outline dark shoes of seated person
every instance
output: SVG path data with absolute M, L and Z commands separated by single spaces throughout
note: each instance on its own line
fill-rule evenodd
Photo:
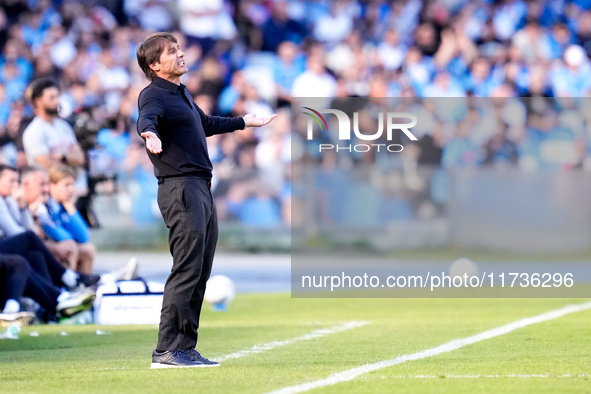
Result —
M 218 366 L 220 364 L 215 365 L 211 365 L 195 360 L 183 351 L 168 351 L 160 352 L 153 350 L 151 369 L 172 368 L 206 367 Z
M 200 361 L 201 362 L 207 366 L 214 367 L 220 366 L 219 362 L 212 361 L 204 357 L 192 347 L 189 349 L 184 351 L 187 356 L 196 361 Z
M 86 287 L 90 287 L 98 283 L 101 279 L 100 275 L 96 274 L 87 274 L 79 273 L 78 282 L 78 284 L 82 284 Z

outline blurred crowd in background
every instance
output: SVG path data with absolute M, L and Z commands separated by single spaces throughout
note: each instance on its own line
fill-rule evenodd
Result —
M 302 111 L 294 116 L 294 135 L 292 139 L 292 179 L 294 184 L 292 205 L 293 225 L 302 226 L 309 222 L 322 225 L 333 224 L 377 227 L 405 220 L 447 217 L 450 200 L 465 194 L 466 190 L 454 184 L 450 170 L 470 172 L 481 181 L 469 186 L 491 195 L 499 192 L 499 182 L 520 179 L 524 182 L 521 192 L 525 195 L 533 192 L 524 185 L 533 179 L 551 179 L 552 173 L 574 170 L 591 171 L 591 98 L 551 97 L 483 97 L 417 98 L 348 97 L 332 99 L 331 108 L 355 115 L 356 129 L 362 131 L 366 138 L 382 134 L 377 139 L 361 139 L 354 130 L 347 141 L 339 138 L 339 125 L 334 115 L 325 114 L 327 127 L 319 127 Z M 416 125 L 409 129 L 416 141 L 412 141 L 402 130 L 394 128 L 389 139 L 386 113 L 399 113 L 416 116 Z M 316 98 L 293 98 L 298 107 L 311 108 L 320 106 Z M 572 186 L 572 179 L 552 186 L 564 193 Z M 393 117 L 393 123 L 408 123 L 408 119 Z M 308 135 L 307 121 L 312 127 L 312 139 Z M 387 150 L 398 151 L 403 146 L 402 153 L 392 153 Z M 312 201 L 309 197 L 310 193 L 316 196 Z M 313 209 L 314 215 L 306 214 Z
M 432 128 L 423 130 L 419 144 L 405 144 L 405 151 L 393 159 L 448 168 L 502 163 L 530 168 L 545 168 L 551 151 L 544 151 L 544 140 L 560 139 L 570 155 L 566 161 L 551 159 L 549 167 L 565 168 L 582 167 L 588 150 L 589 124 L 582 105 L 576 121 L 559 120 L 556 97 L 585 97 L 591 93 L 591 0 L 523 1 L 519 0 L 485 1 L 440 0 L 427 1 L 341 0 L 232 0 L 97 0 L 93 1 L 43 0 L 0 0 L 0 138 L 2 162 L 20 168 L 28 162 L 21 135 L 33 112 L 26 96 L 27 85 L 39 78 L 53 78 L 60 87 L 60 116 L 71 123 L 86 158 L 85 184 L 101 193 L 118 193 L 120 209 L 129 212 L 137 224 L 158 221 L 156 199 L 157 184 L 141 138 L 136 134 L 137 95 L 148 84 L 134 56 L 138 44 L 153 31 L 173 31 L 182 47 L 189 70 L 181 79 L 205 114 L 239 116 L 252 112 L 262 116 L 277 112 L 280 116 L 266 128 L 244 130 L 208 138 L 208 148 L 214 167 L 214 189 L 221 221 L 238 221 L 247 226 L 275 226 L 291 223 L 291 162 L 307 157 L 306 149 L 292 151 L 292 140 L 299 141 L 291 129 L 291 97 L 333 97 L 366 96 L 370 98 L 389 97 L 539 97 L 538 105 L 526 105 L 520 128 L 503 120 L 487 134 L 480 128 L 486 121 L 476 108 L 469 122 L 435 120 Z M 377 155 L 352 155 L 352 160 L 378 163 Z

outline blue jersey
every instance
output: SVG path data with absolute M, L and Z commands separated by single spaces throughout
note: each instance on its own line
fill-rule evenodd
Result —
M 85 243 L 89 241 L 89 231 L 88 227 L 81 216 L 78 211 L 71 214 L 67 212 L 63 205 L 59 203 L 50 197 L 49 203 L 38 206 L 36 213 L 37 219 L 48 238 L 57 242 L 65 240 L 73 240 L 79 243 Z

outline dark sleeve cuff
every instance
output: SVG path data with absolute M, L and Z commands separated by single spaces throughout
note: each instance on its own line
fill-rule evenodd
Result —
M 145 130 L 142 132 L 150 132 L 154 133 L 160 140 L 160 136 L 159 134 L 156 130 L 152 130 L 148 129 L 149 130 Z M 146 139 L 143 137 L 142 137 L 142 138 Z
M 220 132 L 213 133 L 216 134 L 221 134 L 226 133 L 233 132 L 237 130 L 242 130 L 246 128 L 246 125 L 244 120 L 243 117 L 226 117 L 227 121 L 226 120 L 225 125 L 220 128 Z M 224 119 L 222 116 L 220 119 Z

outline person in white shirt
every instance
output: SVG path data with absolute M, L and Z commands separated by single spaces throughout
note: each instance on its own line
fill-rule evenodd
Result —
M 197 42 L 200 45 L 204 54 L 206 54 L 214 47 L 217 40 L 226 40 L 233 39 L 237 33 L 236 27 L 232 18 L 226 9 L 223 0 L 179 0 L 178 5 L 180 30 L 187 36 L 189 46 Z
M 292 89 L 292 97 L 334 97 L 336 93 L 336 86 L 337 86 L 335 78 L 326 71 L 323 56 L 319 54 L 312 54 L 308 59 L 306 65 L 306 71 L 297 77 L 294 82 Z
M 26 128 L 23 133 L 23 146 L 29 165 L 39 165 L 47 169 L 54 164 L 61 163 L 68 164 L 74 167 L 83 165 L 85 161 L 84 154 L 69 123 L 59 117 L 58 113 L 59 97 L 59 89 L 54 81 L 47 79 L 41 79 L 34 82 L 31 87 L 31 100 L 36 116 Z

